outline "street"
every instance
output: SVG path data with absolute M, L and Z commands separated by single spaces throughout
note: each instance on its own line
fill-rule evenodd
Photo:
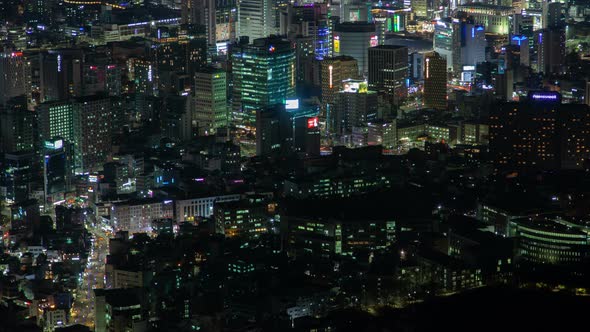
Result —
M 86 225 L 87 230 L 93 235 L 92 244 L 87 264 L 82 276 L 79 286 L 74 295 L 74 302 L 71 311 L 72 324 L 83 324 L 93 329 L 94 323 L 94 295 L 93 288 L 104 288 L 104 275 L 106 258 L 108 253 L 108 239 L 105 233 L 101 230 L 93 225 L 93 223 L 87 222 Z

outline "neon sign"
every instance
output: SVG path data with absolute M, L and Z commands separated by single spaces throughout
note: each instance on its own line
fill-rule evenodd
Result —
M 555 101 L 559 100 L 559 94 L 555 93 L 533 93 L 530 95 L 530 99 L 538 101 Z
M 517 42 L 518 44 L 519 47 L 523 41 L 527 40 L 527 37 L 525 36 L 515 36 L 511 38 L 513 39 L 512 40 Z
M 309 129 L 313 128 L 317 128 L 318 126 L 318 117 L 312 117 L 307 120 L 307 128 Z

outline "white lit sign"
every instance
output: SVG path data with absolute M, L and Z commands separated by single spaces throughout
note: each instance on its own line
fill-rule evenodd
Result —
M 287 99 L 286 102 L 285 109 L 291 110 L 294 109 L 299 109 L 299 99 Z

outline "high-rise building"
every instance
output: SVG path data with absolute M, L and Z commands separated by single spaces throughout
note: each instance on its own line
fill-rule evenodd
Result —
M 586 161 L 590 156 L 590 110 L 586 104 L 561 104 L 561 96 L 554 92 L 530 92 L 526 101 L 503 103 L 496 107 L 492 108 L 490 113 L 489 132 L 490 152 L 494 159 L 496 168 L 503 171 L 520 170 L 534 170 L 577 169 L 587 168 Z
M 240 37 L 247 36 L 251 40 L 267 37 L 278 33 L 278 27 L 276 26 L 278 13 L 274 9 L 274 3 L 269 0 L 240 0 L 238 7 L 238 34 Z
M 226 72 L 221 69 L 208 67 L 200 71 L 195 74 L 194 114 L 193 115 L 194 125 L 197 129 L 199 135 L 207 135 L 215 133 L 216 129 L 227 126 L 229 119 L 227 93 L 227 83 Z
M 527 67 L 530 66 L 530 51 L 529 38 L 524 35 L 513 35 L 509 43 L 517 48 L 513 50 L 518 53 L 519 59 L 519 64 Z
M 434 51 L 438 53 L 447 60 L 447 70 L 452 71 L 457 77 L 462 72 L 464 66 L 473 67 L 480 63 L 485 61 L 485 53 L 486 43 L 484 26 L 475 24 L 472 19 L 466 19 L 462 20 L 447 18 L 436 21 L 433 43 Z
M 49 140 L 54 137 L 60 137 L 69 142 L 75 142 L 74 105 L 68 101 L 61 101 L 59 102 L 50 102 L 39 105 L 36 110 L 38 115 L 38 124 L 40 139 L 43 140 Z
M 233 111 L 247 123 L 254 124 L 257 110 L 262 110 L 277 104 L 283 104 L 287 98 L 294 95 L 295 81 L 295 54 L 293 46 L 290 41 L 276 37 L 255 39 L 252 44 L 234 46 L 232 50 L 233 92 Z
M 26 93 L 27 80 L 26 69 L 26 62 L 22 52 L 5 52 L 0 54 L 0 105 L 5 105 L 8 100 Z
M 447 83 L 446 60 L 437 53 L 436 52 L 432 52 L 425 55 L 424 64 L 424 92 L 423 97 L 425 106 L 431 108 L 445 110 L 447 106 Z
M 532 38 L 534 29 L 534 17 L 531 15 L 525 15 L 521 13 L 517 13 L 512 15 L 512 35 L 523 35 L 527 37 Z
M 72 97 L 77 97 L 81 96 L 82 89 L 83 53 L 82 49 L 60 49 L 56 50 L 50 50 L 41 54 L 40 63 L 40 82 L 41 102 L 50 101 L 65 100 Z
M 485 51 L 487 44 L 485 37 L 485 30 L 484 26 L 475 24 L 472 22 L 464 22 L 466 21 L 460 23 L 460 46 L 460 62 L 454 69 L 455 73 L 462 71 L 465 66 L 474 67 L 479 63 L 485 62 Z
M 175 95 L 168 95 L 164 100 L 164 107 L 162 111 L 161 126 L 161 131 L 164 137 L 166 137 L 175 142 L 189 142 L 194 135 L 193 126 L 193 115 L 191 111 L 191 99 L 189 96 Z
M 127 61 L 129 75 L 129 79 L 135 83 L 135 92 L 151 96 L 156 96 L 160 93 L 158 91 L 159 83 L 158 85 L 159 78 L 156 64 L 152 61 L 136 58 L 132 58 Z
M 43 25 L 50 24 L 54 17 L 52 13 L 53 9 L 52 2 L 43 0 L 28 0 L 21 2 L 24 6 L 24 17 L 26 22 L 32 26 Z
M 359 71 L 360 75 L 365 76 L 368 70 L 368 49 L 379 45 L 379 41 L 376 32 L 375 24 L 364 22 L 347 22 L 336 25 L 334 36 L 333 49 L 334 47 L 334 56 L 339 56 L 343 55 L 350 56 L 356 59 L 358 63 Z
M 38 183 L 38 179 L 36 176 L 38 169 L 38 155 L 31 151 L 27 152 L 5 153 L 3 159 L 3 166 L 2 173 L 0 173 L 0 189 L 4 193 L 5 199 L 14 202 L 19 202 L 28 198 L 34 184 Z
M 65 198 L 64 194 L 70 186 L 72 178 L 74 174 L 72 157 L 73 149 L 71 148 L 72 144 L 59 138 L 43 141 L 43 171 L 45 204 L 52 203 Z
M 285 11 L 282 16 L 281 21 L 281 35 L 285 35 L 292 40 L 303 37 L 309 38 L 311 45 L 310 49 L 315 58 L 320 59 L 326 58 L 332 56 L 332 23 L 330 19 L 327 4 L 317 3 L 302 5 L 295 6 L 291 5 L 287 6 Z
M 342 0 L 339 4 L 339 14 L 336 15 L 340 17 L 340 22 L 368 22 L 372 21 L 371 12 L 371 4 L 367 2 L 358 0 Z
M 74 117 L 74 132 L 75 136 L 74 141 L 78 155 L 76 169 L 78 171 L 88 171 L 101 166 L 112 152 L 111 140 L 112 138 L 112 116 L 111 99 L 100 96 L 90 96 L 76 99 L 73 103 Z
M 544 0 L 542 3 L 542 17 L 541 15 L 543 29 L 552 28 L 561 28 L 564 23 L 561 18 L 562 3 L 561 2 Z
M 207 43 L 210 46 L 216 51 L 225 50 L 228 42 L 236 38 L 238 17 L 237 12 L 237 2 L 234 0 L 182 0 L 181 7 L 182 16 L 180 21 L 184 24 L 188 24 L 204 27 Z
M 311 117 L 299 117 L 294 119 L 294 123 L 293 146 L 295 151 L 304 153 L 312 156 L 320 154 L 320 131 L 319 120 L 317 116 Z
M 33 232 L 38 230 L 40 223 L 40 214 L 38 201 L 34 199 L 28 199 L 28 200 L 17 202 L 10 206 L 11 226 L 11 232 L 18 233 L 25 233 L 30 236 Z
M 409 74 L 411 82 L 419 81 L 423 80 L 424 70 L 423 68 L 424 64 L 424 53 L 416 52 L 412 52 L 409 57 Z
M 102 93 L 112 96 L 116 96 L 120 95 L 122 87 L 121 84 L 121 70 L 120 66 L 113 63 L 102 63 L 99 62 L 95 63 L 86 63 L 83 67 L 82 95 L 92 95 Z
M 502 73 L 498 73 L 494 74 L 496 98 L 505 101 L 511 101 L 513 97 L 514 87 L 514 69 L 505 69 Z
M 333 113 L 328 120 L 331 124 L 332 131 L 338 136 L 343 137 L 351 134 L 354 127 L 365 127 L 368 123 L 376 120 L 378 116 L 378 97 L 376 91 L 368 91 L 368 86 L 366 81 L 354 80 L 347 80 L 341 83 L 342 90 L 338 93 Z
M 36 124 L 36 113 L 28 110 L 25 95 L 9 100 L 4 107 L 0 107 L 0 152 L 13 152 L 34 151 L 36 140 L 37 127 Z
M 342 81 L 349 79 L 358 79 L 359 75 L 358 63 L 357 60 L 349 56 L 338 56 L 340 57 L 328 58 L 320 61 L 319 80 L 319 85 L 321 88 L 321 99 L 323 104 L 334 104 L 338 93 L 342 88 Z
M 383 45 L 369 48 L 369 57 L 368 84 L 371 89 L 384 93 L 393 97 L 394 102 L 405 99 L 407 95 L 408 63 L 408 48 L 404 46 Z
M 480 2 L 473 2 L 471 3 L 463 4 L 458 6 L 458 12 L 462 15 L 464 14 L 472 17 L 475 23 L 475 24 L 484 26 L 487 32 L 491 34 L 506 35 L 510 32 L 510 20 L 515 11 L 514 7 L 506 6 L 501 6 L 493 4 L 489 4 Z
M 455 31 L 457 27 L 453 22 L 451 18 L 447 18 L 445 19 L 437 20 L 434 27 L 435 31 L 433 37 L 433 47 L 434 51 L 438 53 L 447 60 L 447 70 L 449 71 L 453 70 L 453 61 L 454 57 L 453 53 L 459 51 L 456 47 L 456 43 L 455 41 L 457 38 Z
M 285 109 L 285 105 L 276 105 L 256 112 L 256 155 L 260 156 L 265 155 L 276 154 L 290 150 L 293 137 L 292 135 L 293 131 L 292 119 Z
M 541 30 L 535 32 L 536 36 L 535 39 L 537 46 L 537 71 L 547 74 L 559 74 L 564 72 L 565 68 L 565 58 L 566 54 L 565 37 L 565 30 L 560 28 L 549 28 Z
M 411 6 L 412 10 L 417 17 L 422 18 L 427 18 L 428 16 L 428 1 L 426 0 L 411 0 Z

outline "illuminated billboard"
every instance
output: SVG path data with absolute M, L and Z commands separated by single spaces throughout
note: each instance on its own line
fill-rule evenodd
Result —
M 299 99 L 287 99 L 285 105 L 285 109 L 290 110 L 294 110 L 299 109 Z
M 378 46 L 378 38 L 375 34 L 374 36 L 371 36 L 370 41 L 370 45 L 371 47 L 375 47 Z
M 344 92 L 355 93 L 366 93 L 368 90 L 368 86 L 366 81 L 349 80 L 344 82 L 343 89 Z
M 61 149 L 63 146 L 63 140 L 59 139 L 60 140 L 50 141 L 45 141 L 44 144 L 45 148 L 54 150 Z
M 334 51 L 335 53 L 339 53 L 340 51 L 340 37 L 338 36 L 334 36 Z
M 231 27 L 230 23 L 218 23 L 220 24 L 216 24 L 216 31 L 215 29 L 216 37 L 216 41 L 225 41 L 230 39 L 231 37 Z

